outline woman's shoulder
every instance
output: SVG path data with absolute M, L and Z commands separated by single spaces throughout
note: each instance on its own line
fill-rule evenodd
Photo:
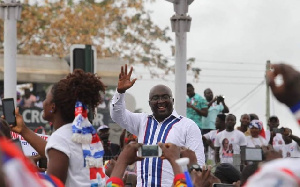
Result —
M 72 132 L 72 124 L 70 123 L 68 124 L 66 124 L 62 126 L 53 132 L 51 136 L 50 135 L 50 139 L 55 139 L 51 137 L 59 137 L 65 139 L 70 139 L 73 133 Z

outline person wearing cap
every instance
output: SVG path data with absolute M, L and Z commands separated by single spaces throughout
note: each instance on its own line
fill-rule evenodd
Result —
M 268 143 L 274 146 L 279 145 L 285 144 L 284 143 L 284 141 L 282 137 L 282 134 L 280 133 L 275 132 L 278 128 L 280 124 L 277 116 L 270 116 L 268 120 L 268 124 L 269 130 L 266 130 L 266 139 Z
M 110 131 L 109 133 L 110 128 L 109 127 L 105 125 L 101 125 L 97 130 L 97 133 L 100 138 L 103 145 L 104 151 L 103 162 L 106 162 L 104 161 L 109 160 L 119 155 L 120 151 L 120 146 L 118 144 L 112 143 L 109 140 Z
M 261 121 L 257 120 L 252 120 L 250 124 L 249 125 L 250 132 L 251 136 L 246 136 L 247 146 L 248 147 L 258 147 L 267 146 L 268 144 L 268 143 L 265 138 L 265 132 L 263 128 L 263 123 Z

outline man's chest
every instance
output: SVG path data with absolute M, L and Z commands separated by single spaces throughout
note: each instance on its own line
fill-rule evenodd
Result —
M 145 122 L 147 123 L 140 131 L 138 139 L 139 143 L 148 144 L 157 144 L 158 142 L 167 143 L 173 143 L 177 145 L 184 145 L 185 143 L 185 137 L 186 131 L 184 128 L 184 124 L 180 124 L 180 119 L 175 119 L 170 121 L 166 123 L 148 122 L 150 121 Z

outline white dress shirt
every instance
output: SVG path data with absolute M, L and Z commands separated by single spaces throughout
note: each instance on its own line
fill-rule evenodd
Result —
M 138 137 L 138 142 L 141 143 L 151 145 L 159 142 L 166 143 L 172 143 L 178 146 L 184 146 L 196 152 L 198 164 L 202 166 L 205 162 L 205 158 L 201 132 L 195 122 L 185 117 L 178 115 L 174 109 L 172 114 L 161 123 L 157 121 L 153 115 L 149 115 L 145 113 L 132 113 L 125 108 L 125 99 L 124 101 L 125 94 L 121 94 L 116 92 L 112 100 L 110 108 L 110 114 L 113 120 L 122 127 Z M 168 187 L 172 186 L 174 176 L 172 167 L 168 161 L 155 157 L 151 158 L 145 158 L 144 160 L 137 163 L 137 186 L 141 187 L 144 186 L 159 186 Z

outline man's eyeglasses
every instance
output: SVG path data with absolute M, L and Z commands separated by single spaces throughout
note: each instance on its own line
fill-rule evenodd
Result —
M 172 98 L 172 97 L 166 94 L 161 96 L 156 95 L 151 98 L 150 101 L 152 102 L 156 102 L 160 100 L 164 102 L 167 101 L 171 98 Z

